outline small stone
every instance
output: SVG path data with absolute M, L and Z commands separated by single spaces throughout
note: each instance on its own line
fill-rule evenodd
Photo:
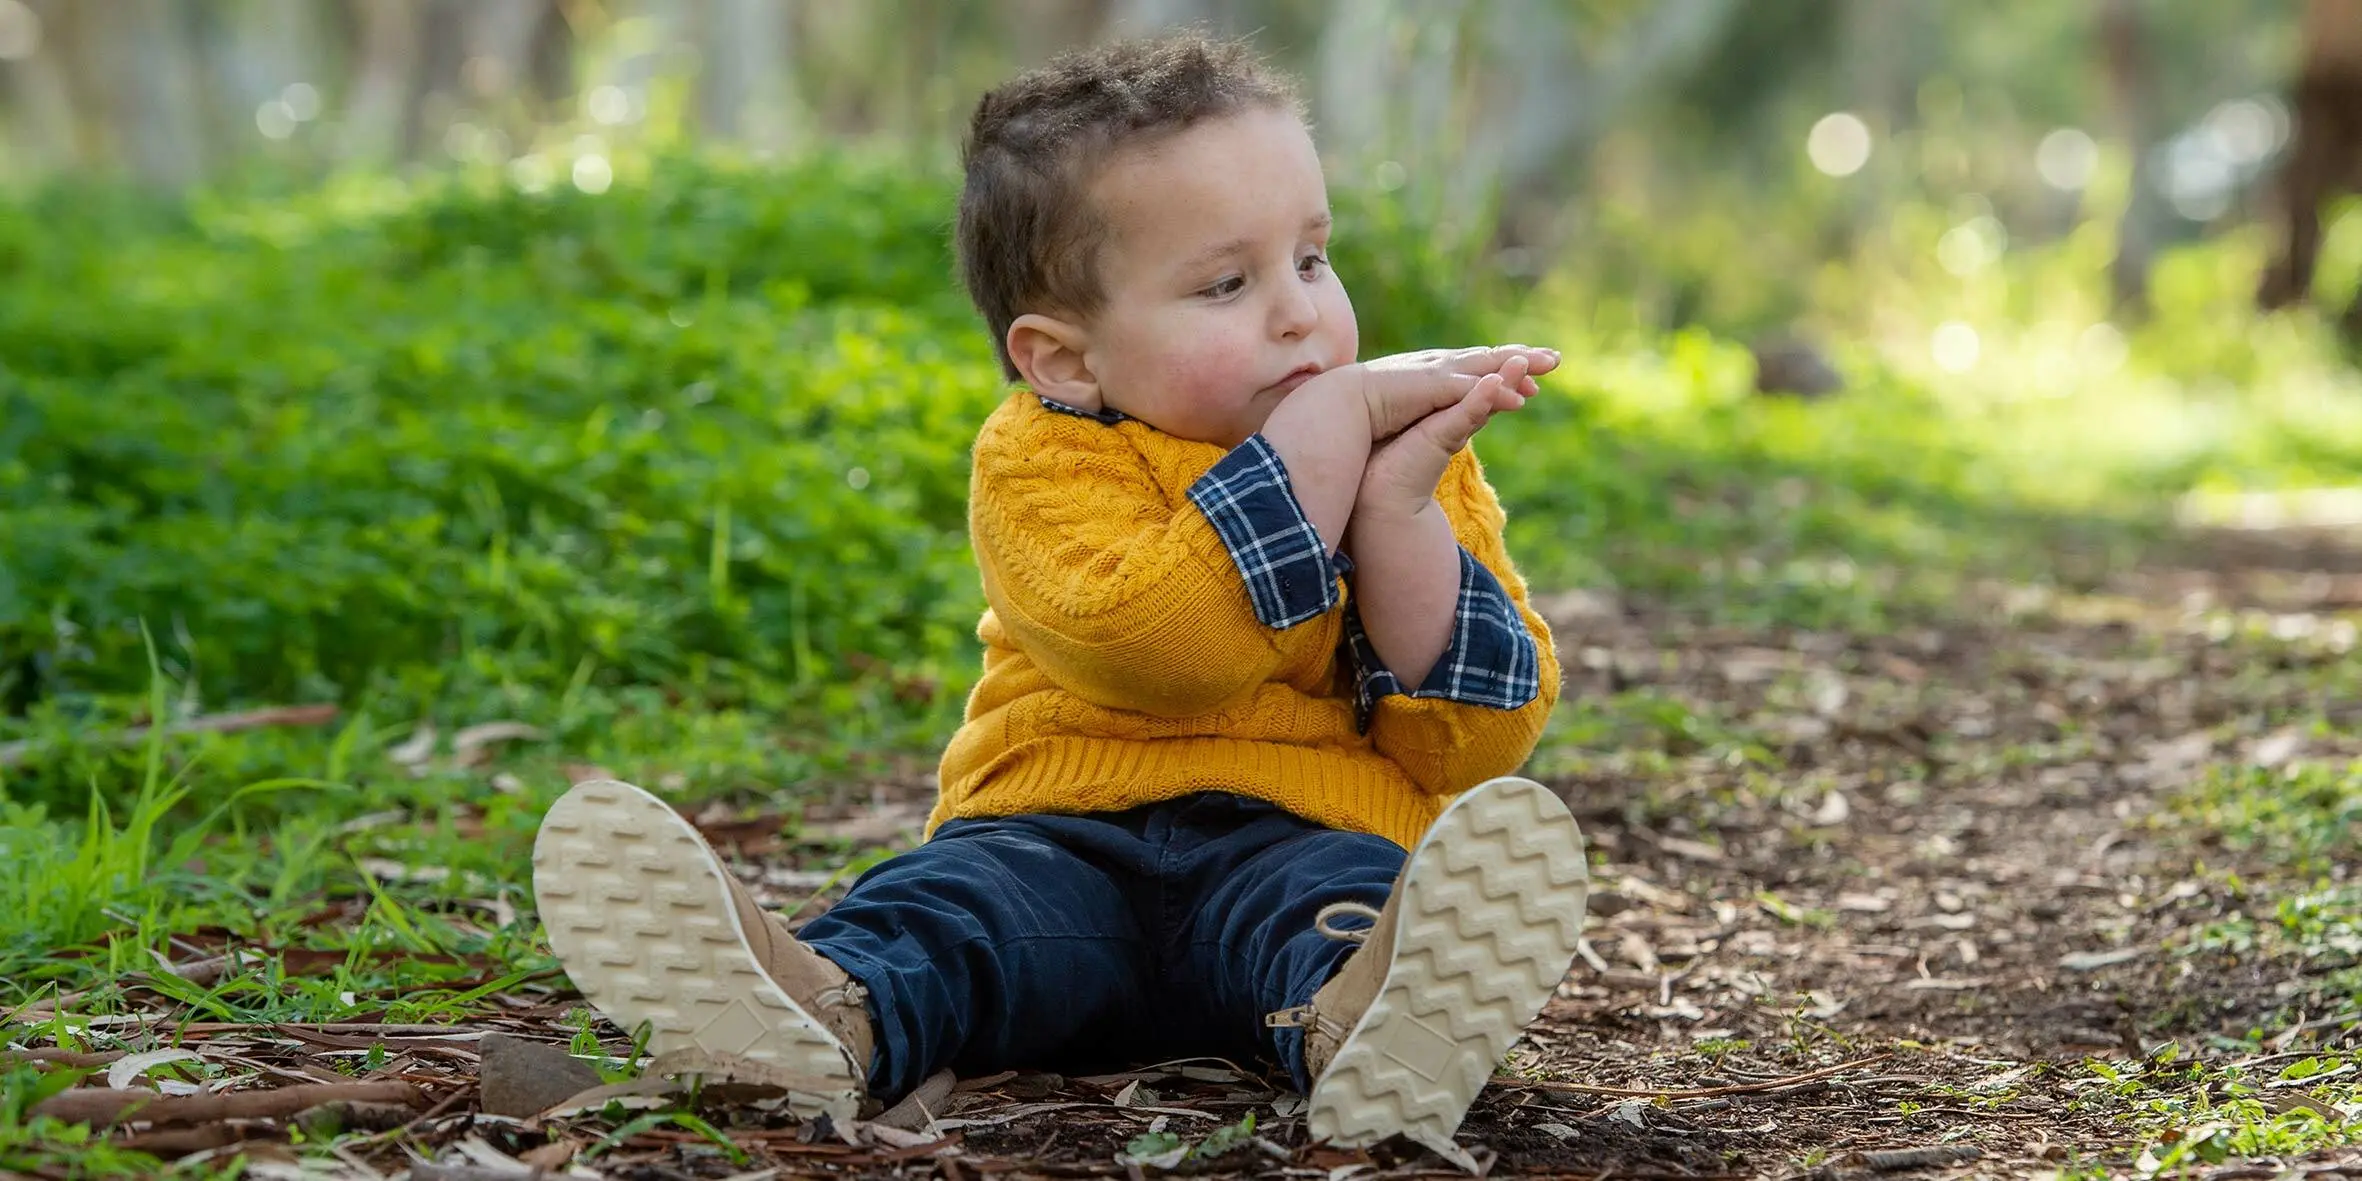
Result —
M 1587 897 L 1587 909 L 1591 914 L 1602 917 L 1612 916 L 1633 908 L 1633 901 L 1624 895 L 1608 889 L 1595 889 Z
M 556 1047 L 504 1034 L 488 1034 L 481 1040 L 480 1101 L 483 1112 L 517 1118 L 528 1118 L 604 1081 L 595 1069 Z
M 1793 334 L 1782 333 L 1753 342 L 1749 347 L 1757 366 L 1756 390 L 1765 394 L 1789 394 L 1809 398 L 1821 397 L 1841 391 L 1845 384 L 1842 376 L 1812 344 Z

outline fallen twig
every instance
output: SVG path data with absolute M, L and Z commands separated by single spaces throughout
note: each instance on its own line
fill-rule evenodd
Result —
M 1828 1078 L 1890 1058 L 1892 1053 L 1881 1053 L 1852 1061 L 1804 1073 L 1751 1083 L 1682 1090 L 1625 1088 L 1498 1076 L 1492 1080 L 1495 1085 L 1510 1088 L 1527 1088 L 1566 1093 L 1636 1098 L 1688 1099 L 1770 1091 Z
M 0 1051 L 0 1064 L 10 1065 L 27 1062 L 71 1068 L 87 1068 L 107 1065 L 127 1055 L 125 1051 L 76 1052 L 57 1048 L 39 1047 L 21 1051 Z
M 166 725 L 165 734 L 170 735 L 204 732 L 223 733 L 278 726 L 292 727 L 326 725 L 338 716 L 340 708 L 332 703 L 268 708 L 244 712 L 198 717 Z M 50 744 L 47 740 L 21 740 L 0 745 L 0 768 L 16 766 Z M 153 727 L 142 725 L 109 734 L 77 740 L 117 746 L 134 746 L 147 739 Z
M 1877 1172 L 1901 1171 L 1973 1161 L 1982 1156 L 1981 1149 L 1968 1145 L 1938 1145 L 1903 1149 L 1864 1151 L 1858 1154 L 1858 1166 Z
M 153 1131 L 129 1137 L 122 1143 L 124 1147 L 160 1157 L 172 1158 L 238 1143 L 243 1137 L 241 1131 L 233 1125 L 218 1123 L 209 1125 Z
M 150 1092 L 88 1088 L 66 1091 L 36 1105 L 32 1114 L 51 1116 L 69 1123 L 116 1122 L 127 1119 L 158 1124 L 195 1123 L 231 1119 L 286 1119 L 317 1105 L 336 1101 L 402 1104 L 416 1109 L 426 1102 L 420 1089 L 406 1082 L 387 1081 L 289 1086 L 275 1089 L 210 1095 L 162 1096 Z

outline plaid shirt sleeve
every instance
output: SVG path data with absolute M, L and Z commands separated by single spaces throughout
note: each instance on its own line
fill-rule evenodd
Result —
M 1441 699 L 1498 710 L 1515 710 L 1534 700 L 1540 689 L 1539 653 L 1536 641 L 1496 576 L 1462 546 L 1460 588 L 1453 629 L 1445 651 L 1416 691 L 1409 689 L 1382 663 L 1361 621 L 1357 605 L 1349 604 L 1344 620 L 1345 640 L 1355 666 L 1357 727 L 1366 734 L 1380 698 L 1392 695 Z
M 1267 440 L 1257 434 L 1227 454 L 1191 486 L 1188 496 L 1208 519 L 1230 553 L 1247 587 L 1256 615 L 1263 625 L 1281 630 L 1314 619 L 1337 606 L 1339 572 L 1319 534 L 1303 512 L 1284 465 Z

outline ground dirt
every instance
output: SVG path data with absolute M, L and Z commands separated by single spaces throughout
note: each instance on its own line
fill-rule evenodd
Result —
M 2199 1113 L 2228 1096 L 2223 1075 L 2362 1045 L 2362 1012 L 2326 980 L 2353 960 L 2202 941 L 2194 933 L 2263 918 L 2297 872 L 2270 850 L 2244 849 L 2174 817 L 2170 801 L 2213 769 L 2354 757 L 2356 703 L 2331 692 L 2349 648 L 2347 552 L 2230 538 L 2077 595 L 1984 587 L 1953 622 L 1866 634 L 1737 630 L 1583 593 L 1547 597 L 1569 676 L 1564 713 L 1581 723 L 1586 701 L 1625 702 L 1593 731 L 1560 733 L 1532 769 L 1569 799 L 1597 855 L 1586 953 L 1460 1129 L 1469 1162 L 1494 1175 L 1612 1178 L 2137 1175 L 2136 1155 L 2206 1131 L 2142 1112 L 2156 1094 Z M 408 1048 L 385 1077 L 412 1079 L 436 1109 L 344 1151 L 351 1164 L 397 1175 L 413 1149 L 484 1169 L 524 1162 L 619 1177 L 1247 1175 L 1339 1178 L 1460 1175 L 1464 1166 L 1401 1144 L 1353 1152 L 1307 1146 L 1295 1103 L 1246 1065 L 1199 1061 L 1086 1080 L 1026 1073 L 965 1081 L 901 1127 L 800 1125 L 741 1106 L 706 1111 L 747 1156 L 731 1161 L 698 1129 L 583 1119 L 502 1119 L 480 1115 L 467 1038 L 493 1027 L 557 1042 L 575 998 L 558 981 L 511 998 L 511 1017 L 435 1037 L 279 1030 L 272 1045 L 376 1037 Z M 2362 1152 L 2334 1145 L 2167 1169 L 2206 1178 L 2362 1175 Z M 706 816 L 709 833 L 739 853 L 748 880 L 800 882 L 760 818 Z M 872 840 L 916 824 L 924 786 L 910 782 L 843 809 L 843 830 Z M 2302 874 L 2314 885 L 2354 874 L 2351 842 Z M 281 1151 L 267 1121 L 234 1132 L 262 1161 Z M 1173 1157 L 1252 1112 L 1254 1127 L 1189 1159 Z M 2275 1111 L 2330 1106 L 2289 1087 L 2262 1094 Z

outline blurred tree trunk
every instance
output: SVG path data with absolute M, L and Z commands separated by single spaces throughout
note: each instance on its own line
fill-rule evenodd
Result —
M 2156 175 L 2157 138 L 2154 113 L 2157 107 L 2152 65 L 2141 12 L 2135 0 L 2101 0 L 2100 27 L 2110 111 L 2118 136 L 2133 152 L 2129 189 L 2119 222 L 2116 253 L 2110 267 L 2112 299 L 2117 313 L 2139 315 L 2146 306 L 2149 269 L 2155 249 L 2166 230 L 2168 216 Z
M 460 80 L 470 96 L 482 102 L 529 94 L 533 71 L 531 57 L 542 25 L 552 14 L 551 0 L 466 0 L 457 11 L 457 36 L 461 59 Z
M 232 160 L 246 152 L 257 132 L 255 116 L 260 105 L 282 97 L 291 83 L 309 82 L 326 98 L 325 71 L 334 64 L 333 57 L 324 53 L 317 21 L 323 10 L 310 0 L 247 0 L 241 5 L 200 10 L 205 51 L 202 59 L 216 93 L 206 112 L 217 140 L 225 145 Z
M 2362 0 L 2308 0 L 2303 17 L 2304 56 L 2289 98 L 2294 117 L 2292 140 L 2277 182 L 2282 244 L 2258 287 L 2257 302 L 2265 311 L 2302 303 L 2309 299 L 2321 240 L 2321 210 L 2335 193 L 2362 188 Z M 2352 330 L 2362 331 L 2362 295 L 2357 296 L 2346 317 Z
M 1103 35 L 1143 34 L 1178 25 L 1204 22 L 1212 25 L 1216 6 L 1209 0 L 1113 0 L 1107 7 Z
M 423 0 L 354 0 L 359 19 L 359 65 L 339 143 L 340 153 L 347 161 L 366 164 L 387 162 L 397 157 L 409 129 L 426 39 L 426 8 Z
M 700 118 L 706 133 L 771 150 L 786 147 L 793 118 L 793 12 L 787 0 L 709 0 L 702 12 L 700 55 L 704 65 L 699 81 Z
M 106 67 L 97 77 L 110 80 L 119 102 L 114 111 L 134 175 L 153 184 L 176 187 L 196 183 L 205 174 L 204 141 L 198 116 L 200 95 L 191 65 L 195 55 L 184 8 L 177 0 L 117 0 L 109 14 L 115 19 L 94 21 L 91 31 Z
M 21 132 L 14 142 L 32 158 L 24 163 L 28 172 L 48 171 L 77 167 L 83 163 L 84 154 L 76 122 L 77 114 L 65 54 L 69 32 L 62 3 L 57 0 L 30 0 L 29 6 L 40 26 L 41 41 L 32 56 L 9 64 L 4 71 L 9 102 Z
M 1522 84 L 1511 111 L 1493 124 L 1509 130 L 1498 156 L 1505 227 L 1546 219 L 1607 129 L 1626 116 L 1634 101 L 1668 76 L 1688 68 L 1710 49 L 1737 9 L 1736 0 L 1660 0 L 1624 22 L 1583 57 L 1584 65 L 1570 70 L 1559 64 L 1569 53 L 1569 40 L 1593 40 L 1590 30 L 1570 39 L 1566 24 L 1552 19 L 1556 4 L 1537 8 L 1530 2 L 1518 4 L 1516 18 L 1500 26 L 1512 39 L 1502 51 L 1518 57 L 1511 75 Z M 1479 171 L 1492 176 L 1490 159 Z
M 1033 58 L 1089 43 L 1111 22 L 1111 0 L 1012 0 L 1013 17 L 1007 30 L 1007 42 L 1021 48 L 1021 65 L 1031 65 Z
M 1456 169 L 1463 163 L 1462 137 L 1453 133 L 1461 39 L 1470 0 L 1334 0 L 1316 54 L 1313 107 L 1322 148 L 1338 162 L 1350 184 L 1365 181 L 1380 161 L 1397 166 L 1404 201 L 1430 215 L 1448 206 Z
M 475 118 L 497 131 L 503 151 L 509 145 L 529 142 L 543 119 L 549 118 L 548 101 L 553 94 L 542 86 L 535 58 L 544 30 L 550 23 L 560 23 L 551 0 L 466 0 L 454 11 L 440 7 L 433 15 L 450 20 L 448 34 L 455 42 L 457 90 Z M 430 76 L 443 77 L 442 72 L 430 70 Z
M 1392 31 L 1400 19 L 1400 0 L 1334 0 L 1317 49 L 1313 99 L 1316 132 L 1322 147 L 1352 168 L 1364 168 L 1383 147 L 1387 96 L 1393 91 Z

